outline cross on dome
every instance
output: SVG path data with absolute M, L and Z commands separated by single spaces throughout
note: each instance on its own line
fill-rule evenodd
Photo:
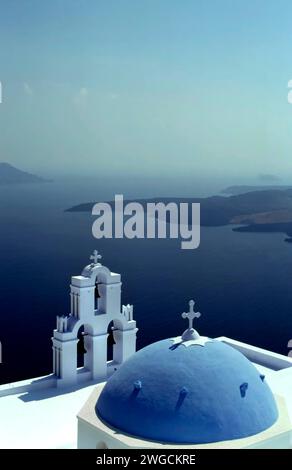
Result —
M 90 260 L 94 261 L 93 262 L 92 264 L 94 265 L 99 264 L 99 261 L 97 261 L 103 257 L 97 252 L 99 251 L 95 250 L 93 251 L 93 255 L 90 256 Z
M 195 318 L 199 318 L 202 314 L 199 312 L 195 312 L 194 307 L 195 303 L 194 300 L 189 300 L 189 311 L 182 313 L 181 318 L 188 319 L 189 323 L 189 327 L 181 334 L 183 335 L 173 338 L 172 339 L 173 343 L 170 349 L 175 349 L 177 346 L 182 345 L 186 347 L 193 346 L 199 346 L 204 347 L 206 343 L 213 342 L 213 340 L 209 338 L 204 336 L 200 336 L 200 334 L 193 327 L 193 322 Z
M 194 300 L 190 300 L 189 303 L 189 312 L 186 312 L 182 313 L 182 318 L 190 320 L 189 321 L 189 329 L 192 329 L 193 327 L 193 321 L 195 318 L 199 318 L 201 315 L 201 313 L 200 312 L 196 312 L 194 311 L 194 307 L 195 303 Z

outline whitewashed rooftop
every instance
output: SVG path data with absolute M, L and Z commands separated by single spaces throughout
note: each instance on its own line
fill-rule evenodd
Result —
M 77 415 L 94 388 L 96 384 L 91 384 L 78 389 L 65 391 L 55 388 L 33 389 L 29 391 L 19 391 L 19 386 L 29 387 L 32 382 L 39 379 L 32 380 L 0 387 L 0 448 L 77 448 Z M 290 419 L 292 424 L 292 359 L 242 343 L 225 338 L 219 338 L 243 352 L 254 364 L 258 368 L 259 372 L 265 375 L 267 381 L 275 394 L 281 395 L 285 398 Z M 17 393 L 5 395 L 5 389 L 10 393 L 14 387 Z

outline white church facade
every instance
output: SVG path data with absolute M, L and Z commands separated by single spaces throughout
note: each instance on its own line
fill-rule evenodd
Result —
M 96 250 L 91 257 L 91 263 L 85 267 L 80 276 L 72 276 L 70 287 L 70 314 L 57 317 L 57 325 L 52 337 L 53 369 L 50 375 L 0 386 L 0 448 L 92 448 L 96 449 L 133 448 L 292 448 L 292 358 L 278 354 L 225 337 L 213 338 L 203 336 L 193 327 L 200 325 L 200 315 L 193 301 L 189 302 L 188 310 L 182 314 L 182 324 L 187 321 L 187 328 L 174 338 L 164 338 L 136 352 L 137 327 L 133 315 L 133 306 L 121 304 L 121 276 L 101 264 L 99 255 Z M 108 337 L 113 334 L 113 356 L 108 358 Z M 78 344 L 84 349 L 83 364 L 78 366 Z

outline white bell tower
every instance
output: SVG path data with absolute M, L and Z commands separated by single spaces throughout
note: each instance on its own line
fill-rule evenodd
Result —
M 98 261 L 101 257 L 96 250 L 91 257 L 92 263 L 85 267 L 81 275 L 72 277 L 70 289 L 71 305 L 71 312 L 68 316 L 57 317 L 57 326 L 53 334 L 53 372 L 57 379 L 57 386 L 68 386 L 91 380 L 98 381 L 103 381 L 129 357 L 136 351 L 136 323 L 133 319 L 133 305 L 121 306 L 121 279 L 120 274 L 112 273 Z M 84 327 L 84 345 L 87 352 L 84 356 L 84 367 L 77 369 L 77 354 L 78 332 L 81 327 Z M 112 321 L 114 325 L 113 332 L 115 343 L 113 347 L 113 361 L 107 361 L 107 349 L 108 327 Z

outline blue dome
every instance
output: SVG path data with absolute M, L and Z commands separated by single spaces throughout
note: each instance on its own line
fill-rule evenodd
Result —
M 235 349 L 217 340 L 208 342 L 203 346 L 193 345 L 186 348 L 184 344 L 175 345 L 170 338 L 150 345 L 136 353 L 121 366 L 107 382 L 97 402 L 96 411 L 99 417 L 111 426 L 131 435 L 150 440 L 172 443 L 191 444 L 208 443 L 247 437 L 261 432 L 274 424 L 278 416 L 277 408 L 273 395 L 264 378 L 247 358 Z

